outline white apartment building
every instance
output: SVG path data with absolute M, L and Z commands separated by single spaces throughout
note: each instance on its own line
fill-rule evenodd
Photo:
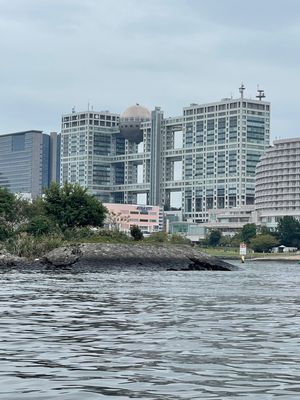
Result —
M 275 140 L 273 146 L 268 148 L 265 153 L 261 158 L 257 166 L 256 173 L 256 208 L 258 216 L 258 224 L 267 226 L 271 228 L 276 227 L 278 220 L 282 217 L 288 215 L 300 219 L 300 138 L 292 138 L 292 139 Z

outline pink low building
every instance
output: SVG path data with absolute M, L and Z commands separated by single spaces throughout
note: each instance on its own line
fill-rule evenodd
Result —
M 106 221 L 106 225 L 111 229 L 117 229 L 122 232 L 129 233 L 131 226 L 136 225 L 139 227 L 144 234 L 148 234 L 162 230 L 163 224 L 163 214 L 159 206 L 140 205 L 126 204 L 119 204 L 105 203 L 103 204 L 108 210 Z

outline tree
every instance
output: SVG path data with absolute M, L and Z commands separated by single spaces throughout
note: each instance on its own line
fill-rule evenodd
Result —
M 65 183 L 61 188 L 57 183 L 53 182 L 50 187 L 51 188 L 45 190 L 45 195 L 43 199 L 43 204 L 46 216 L 47 216 L 60 226 L 62 230 L 70 228 L 89 226 L 103 226 L 103 224 L 107 210 L 95 197 L 87 193 L 87 189 L 83 188 L 78 184 Z
M 291 216 L 283 216 L 279 221 L 277 227 L 277 233 L 280 244 L 287 246 L 296 247 L 300 247 L 300 222 L 295 218 Z
M 130 231 L 131 235 L 135 241 L 139 241 L 143 239 L 143 234 L 139 227 L 137 225 L 133 225 L 132 227 L 131 225 Z
M 53 221 L 47 217 L 43 215 L 36 215 L 30 219 L 27 225 L 26 230 L 29 234 L 31 234 L 35 236 L 39 236 L 48 234 L 54 231 L 55 226 L 54 225 Z
M 2 221 L 10 222 L 14 221 L 15 217 L 15 211 L 16 211 L 14 206 L 16 202 L 16 196 L 5 188 L 0 188 L 0 217 Z
M 13 193 L 9 192 L 6 188 L 0 188 L 0 240 L 4 240 L 13 234 L 20 226 L 22 222 L 23 218 L 23 203 L 27 203 Z
M 128 222 L 129 218 L 129 216 L 124 215 L 120 212 L 117 213 L 113 211 L 109 211 L 108 209 L 105 220 L 105 225 L 108 225 L 110 229 L 119 231 L 120 227 L 122 223 Z
M 217 230 L 212 230 L 209 235 L 208 240 L 208 244 L 212 246 L 216 246 L 219 245 L 222 235 L 221 231 Z
M 278 241 L 273 235 L 267 234 L 260 234 L 250 240 L 250 246 L 254 251 L 259 252 L 268 252 L 271 248 L 276 246 L 278 245 Z
M 275 237 L 276 237 L 276 232 L 270 228 L 266 226 L 261 226 L 259 233 L 263 235 L 271 235 Z
M 250 224 L 245 224 L 242 229 L 241 232 L 240 236 L 242 241 L 248 244 L 249 244 L 251 239 L 256 236 L 256 225 L 253 223 L 248 223 Z

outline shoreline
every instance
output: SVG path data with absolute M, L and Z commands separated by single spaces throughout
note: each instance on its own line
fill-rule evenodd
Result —
M 0 264 L 3 268 L 7 267 L 12 268 L 20 267 L 28 269 L 33 268 L 56 268 L 57 270 L 67 268 L 83 270 L 99 270 L 109 268 L 121 268 L 157 269 L 171 271 L 232 271 L 239 268 L 222 259 L 200 252 L 197 248 L 187 245 L 168 245 L 158 244 L 145 246 L 143 245 L 101 243 L 84 243 L 78 244 L 68 245 L 56 248 L 37 259 L 31 260 L 14 256 L 8 253 L 3 252 L 0 256 Z

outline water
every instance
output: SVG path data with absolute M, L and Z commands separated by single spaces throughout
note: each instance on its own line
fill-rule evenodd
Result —
M 93 273 L 31 273 L 7 272 L 0 274 L 0 333 L 0 399 L 9 400 L 58 399 L 62 400 L 121 399 L 283 399 L 300 399 L 300 393 L 300 265 L 294 264 L 247 263 L 237 272 L 157 272 L 130 270 Z

